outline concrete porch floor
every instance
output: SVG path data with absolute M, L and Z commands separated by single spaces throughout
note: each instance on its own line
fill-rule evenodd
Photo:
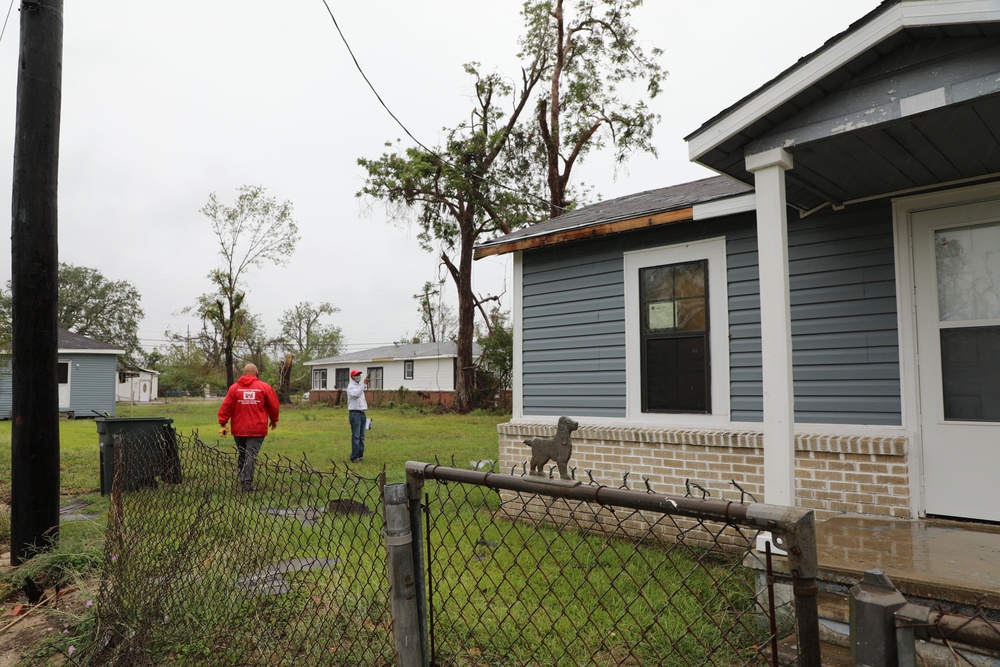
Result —
M 859 581 L 866 570 L 878 568 L 886 572 L 896 588 L 906 595 L 931 600 L 942 600 L 969 606 L 1000 610 L 1000 526 L 938 519 L 896 520 L 854 516 L 839 516 L 817 523 L 817 544 L 821 579 L 851 586 Z

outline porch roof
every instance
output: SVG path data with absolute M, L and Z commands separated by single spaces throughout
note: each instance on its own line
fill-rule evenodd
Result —
M 1000 5 L 982 0 L 886 0 L 874 10 L 766 84 L 710 120 L 687 138 L 691 160 L 750 185 L 755 181 L 746 168 L 746 156 L 782 147 L 793 156 L 794 167 L 785 173 L 787 203 L 802 212 L 968 181 L 997 178 L 1000 170 Z

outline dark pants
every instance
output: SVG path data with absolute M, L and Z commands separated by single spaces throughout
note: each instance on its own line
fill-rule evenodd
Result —
M 352 446 L 350 460 L 353 462 L 363 458 L 364 453 L 366 418 L 365 412 L 361 411 L 353 410 L 349 412 L 349 422 L 351 427 L 352 439 Z
M 234 436 L 234 440 L 236 444 L 238 452 L 238 480 L 243 490 L 248 490 L 252 489 L 256 458 L 262 446 L 264 440 L 264 436 L 256 437 L 248 437 Z

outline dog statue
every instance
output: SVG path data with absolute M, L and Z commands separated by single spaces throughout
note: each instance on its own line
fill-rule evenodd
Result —
M 530 447 L 532 451 L 529 474 L 535 476 L 544 476 L 543 467 L 549 460 L 554 460 L 558 467 L 561 479 L 570 480 L 567 468 L 567 463 L 572 454 L 571 433 L 579 427 L 579 423 L 563 415 L 558 421 L 555 437 L 547 438 L 536 438 L 525 440 L 524 443 Z

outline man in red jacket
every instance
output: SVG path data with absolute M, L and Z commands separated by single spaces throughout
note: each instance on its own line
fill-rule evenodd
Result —
M 238 449 L 238 479 L 244 492 L 256 491 L 253 485 L 254 468 L 257 456 L 268 431 L 268 423 L 272 430 L 276 429 L 279 416 L 279 401 L 272 387 L 258 378 L 258 368 L 253 364 L 248 364 L 244 367 L 243 375 L 230 387 L 218 413 L 221 435 L 226 436 L 226 423 L 231 421 L 231 430 Z

